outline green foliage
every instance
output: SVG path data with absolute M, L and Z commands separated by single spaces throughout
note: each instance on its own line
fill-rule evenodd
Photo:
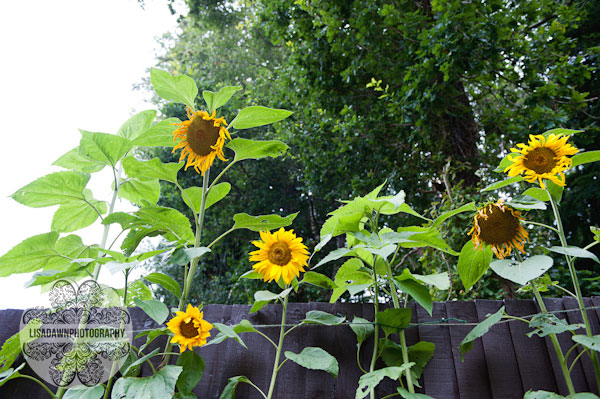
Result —
M 469 240 L 462 248 L 458 261 L 457 269 L 460 277 L 466 290 L 469 290 L 483 275 L 488 268 L 491 262 L 493 254 L 491 249 L 489 246 L 485 245 L 475 250 L 474 244 Z
M 469 332 L 461 342 L 460 347 L 460 352 L 461 360 L 464 360 L 463 357 L 464 354 L 472 349 L 474 340 L 486 334 L 493 325 L 499 322 L 504 314 L 505 309 L 503 305 L 498 311 L 491 315 L 487 315 L 485 320 L 481 322 Z
M 124 377 L 117 380 L 114 385 L 111 396 L 112 399 L 120 399 L 129 398 L 134 399 L 167 397 L 172 396 L 179 376 L 183 369 L 181 366 L 167 365 L 159 370 L 156 374 L 146 377 Z
M 325 371 L 337 378 L 339 371 L 339 366 L 336 359 L 323 349 L 316 347 L 305 347 L 299 354 L 289 351 L 285 351 L 286 358 L 303 367 L 314 370 L 320 370 Z

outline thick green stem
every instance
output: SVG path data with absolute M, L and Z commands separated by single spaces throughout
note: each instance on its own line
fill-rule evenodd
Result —
M 379 331 L 379 327 L 375 322 L 374 327 L 374 343 L 371 361 L 369 369 L 369 372 L 373 372 L 375 370 L 375 366 L 378 355 Z M 374 266 L 373 269 L 374 295 L 374 299 L 373 303 L 375 316 L 379 312 L 378 301 L 379 294 L 377 278 L 377 273 Z M 373 388 L 370 392 L 370 399 L 375 399 L 375 393 Z
M 276 353 L 273 369 L 272 375 L 269 388 L 267 395 L 267 399 L 271 399 L 273 394 L 277 375 L 279 368 L 279 363 L 284 341 L 285 333 L 285 327 L 288 299 L 289 295 L 286 295 L 283 304 L 282 319 L 279 338 Z
M 193 214 L 196 221 L 196 227 L 194 247 L 195 248 L 199 247 L 201 241 L 201 237 L 206 205 L 206 198 L 208 190 L 208 185 L 210 168 L 206 170 L 203 176 L 203 183 L 201 203 L 201 207 L 199 215 Z M 195 272 L 199 262 L 199 257 L 195 257 L 190 263 L 190 267 L 185 278 L 183 291 L 178 307 L 180 311 L 184 311 L 185 306 L 189 293 Z M 164 351 L 166 354 L 164 359 L 161 363 L 160 368 L 168 364 L 170 357 L 170 353 L 173 345 L 169 339 Z
M 389 284 L 393 302 L 396 309 L 400 309 L 400 304 L 390 264 L 385 261 L 387 275 L 387 279 Z M 409 363 L 408 351 L 406 341 L 405 335 L 405 331 L 403 329 L 399 334 L 402 351 L 403 360 L 404 364 Z M 414 393 L 414 387 L 412 379 L 412 373 L 408 369 L 405 374 L 406 376 L 407 386 L 410 393 Z
M 591 325 L 586 311 L 585 306 L 574 263 L 571 257 L 565 254 L 565 256 L 569 269 L 578 303 L 584 324 L 585 324 L 586 334 L 589 338 L 593 336 Z M 553 210 L 557 225 L 559 238 L 562 246 L 567 247 L 568 246 L 558 207 L 548 189 L 546 187 L 546 192 Z M 590 356 L 594 369 L 597 385 L 600 390 L 600 365 L 596 351 L 591 351 Z
M 569 371 L 567 367 L 566 360 L 564 356 L 556 335 L 553 333 L 548 335 L 549 336 L 558 359 L 569 394 L 571 395 L 575 394 L 575 390 L 573 384 Z M 530 282 L 532 290 L 540 308 L 543 313 L 547 313 L 547 309 L 539 292 L 534 282 Z

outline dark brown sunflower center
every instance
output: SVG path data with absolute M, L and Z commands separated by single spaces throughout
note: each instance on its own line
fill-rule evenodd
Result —
M 183 323 L 180 325 L 180 329 L 181 335 L 182 335 L 186 338 L 193 338 L 199 335 L 198 329 L 195 327 L 193 321 L 189 321 L 191 322 Z
M 292 257 L 291 251 L 286 243 L 282 242 L 278 242 L 273 244 L 269 250 L 268 257 L 269 261 L 273 263 L 278 265 L 283 266 L 289 263 Z
M 550 149 L 546 147 L 539 147 L 534 149 L 525 156 L 523 160 L 523 165 L 527 168 L 534 171 L 539 174 L 551 172 L 556 165 L 557 162 L 555 158 L 556 154 Z
M 512 214 L 511 210 L 505 208 L 504 211 L 496 205 L 491 205 L 487 210 L 487 219 L 480 215 L 477 218 L 477 222 L 481 230 L 479 236 L 485 242 L 491 245 L 499 245 L 505 243 L 509 243 L 516 238 L 519 230 L 519 219 Z
M 211 147 L 215 145 L 219 137 L 219 132 L 220 128 L 214 126 L 214 120 L 205 120 L 201 117 L 197 117 L 188 125 L 187 141 L 193 152 L 200 156 L 204 156 L 214 151 Z

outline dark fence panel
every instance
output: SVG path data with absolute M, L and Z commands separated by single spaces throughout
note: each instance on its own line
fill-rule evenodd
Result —
M 417 324 L 406 330 L 407 344 L 411 345 L 421 340 L 432 342 L 436 345 L 435 353 L 419 381 L 421 387 L 416 390 L 438 399 L 450 399 L 521 398 L 527 390 L 542 389 L 566 394 L 566 389 L 549 338 L 529 337 L 524 335 L 531 330 L 524 323 L 517 321 L 496 325 L 481 339 L 475 340 L 473 350 L 464 355 L 464 362 L 460 358 L 458 345 L 473 326 L 460 323 L 456 319 L 463 320 L 467 323 L 477 323 L 504 305 L 509 314 L 522 317 L 537 313 L 538 309 L 534 301 L 512 300 L 500 301 L 478 300 L 474 302 L 457 302 L 435 303 L 432 317 L 418 305 L 408 303 L 413 312 L 412 323 Z M 290 361 L 286 362 L 278 376 L 274 397 L 278 399 L 347 399 L 354 398 L 361 372 L 357 364 L 355 335 L 347 325 L 332 327 L 311 325 L 295 329 L 285 340 L 284 351 L 301 352 L 306 346 L 319 346 L 338 358 L 340 369 L 337 379 L 324 372 L 305 369 Z M 218 398 L 228 379 L 234 376 L 245 375 L 266 392 L 268 388 L 276 350 L 259 334 L 242 333 L 247 349 L 231 339 L 219 345 L 197 348 L 197 352 L 206 360 L 206 366 L 203 377 L 195 392 L 199 398 Z M 205 320 L 232 325 L 246 318 L 254 325 L 273 325 L 259 329 L 276 342 L 278 338 L 281 306 L 272 304 L 255 313 L 249 314 L 249 305 L 205 305 L 204 311 Z M 369 304 L 294 303 L 289 305 L 287 323 L 297 323 L 309 310 L 321 310 L 345 316 L 350 322 L 355 315 L 373 321 L 373 307 Z M 29 380 L 17 379 L 8 382 L 0 390 L 0 399 L 25 398 L 29 399 L 48 398 L 47 392 Z M 573 380 L 577 390 L 597 392 L 591 364 L 584 362 L 574 366 Z M 18 331 L 22 310 L 1 310 L 0 315 L 0 343 Z M 574 302 L 568 298 L 545 300 L 549 311 L 570 310 L 556 315 L 572 323 L 582 321 Z M 153 328 L 157 325 L 139 309 L 131 309 L 134 330 L 139 331 Z M 236 398 L 259 399 L 263 397 L 247 384 L 239 384 Z M 382 397 L 395 391 L 396 383 L 386 378 L 377 389 L 377 397 Z M 360 356 L 362 368 L 369 368 L 372 339 L 364 343 Z M 588 311 L 595 334 L 600 334 L 599 309 Z M 167 338 L 157 339 L 146 351 L 164 347 Z M 564 350 L 572 344 L 569 336 L 563 333 L 559 338 Z M 585 300 L 586 306 L 600 306 L 599 297 Z M 150 375 L 150 367 L 145 363 L 142 369 L 143 375 Z M 27 367 L 22 371 L 33 375 L 31 369 Z M 135 342 L 138 346 L 144 342 L 144 337 Z M 447 324 L 438 322 L 449 317 Z

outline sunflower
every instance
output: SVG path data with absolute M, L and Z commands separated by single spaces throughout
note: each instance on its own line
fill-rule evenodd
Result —
M 174 137 L 173 141 L 180 139 L 179 143 L 175 145 L 172 152 L 177 150 L 183 148 L 179 161 L 180 163 L 187 156 L 186 170 L 191 165 L 199 173 L 203 174 L 212 164 L 217 156 L 223 161 L 227 161 L 224 157 L 223 148 L 226 136 L 231 141 L 231 137 L 226 127 L 227 124 L 224 118 L 215 118 L 216 110 L 211 115 L 205 111 L 193 111 L 187 107 L 187 112 L 189 120 L 176 124 L 179 128 L 174 131 Z
M 483 244 L 488 244 L 499 259 L 503 259 L 510 254 L 513 247 L 524 253 L 523 245 L 528 239 L 528 233 L 519 222 L 523 219 L 520 212 L 504 205 L 500 198 L 496 203 L 492 203 L 480 208 L 474 217 L 474 225 L 468 234 L 472 236 L 472 241 L 477 249 Z
M 511 148 L 511 151 L 516 154 L 510 154 L 509 158 L 513 163 L 504 170 L 511 177 L 521 174 L 525 174 L 524 179 L 533 184 L 537 179 L 542 189 L 546 189 L 543 179 L 547 179 L 561 186 L 565 186 L 565 177 L 563 172 L 571 167 L 573 161 L 567 156 L 576 154 L 579 150 L 570 144 L 566 143 L 570 136 L 549 134 L 547 138 L 542 135 L 530 135 L 529 141 L 528 145 L 521 143 L 516 145 L 521 149 Z
M 261 241 L 253 241 L 253 244 L 260 249 L 250 253 L 250 261 L 259 261 L 253 265 L 253 269 L 261 275 L 264 281 L 278 281 L 281 277 L 286 285 L 290 284 L 294 277 L 298 277 L 300 272 L 303 272 L 309 258 L 307 248 L 302 242 L 302 238 L 296 236 L 292 230 L 287 231 L 280 227 L 280 230 L 274 233 L 260 231 Z
M 191 351 L 194 346 L 200 346 L 205 345 L 208 337 L 210 337 L 210 331 L 213 326 L 203 319 L 203 312 L 189 303 L 185 312 L 177 311 L 176 316 L 167 323 L 169 330 L 174 333 L 171 343 L 178 343 L 180 346 L 180 352 L 183 353 L 188 347 Z

